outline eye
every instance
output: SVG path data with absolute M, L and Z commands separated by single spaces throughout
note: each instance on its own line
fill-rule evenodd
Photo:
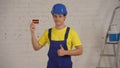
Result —
M 55 15 L 52 16 L 55 18 L 57 18 L 57 16 Z
M 62 16 L 63 15 L 58 16 L 61 18 Z

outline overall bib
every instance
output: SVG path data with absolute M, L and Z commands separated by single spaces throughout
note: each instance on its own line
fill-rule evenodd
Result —
M 50 28 L 48 32 L 48 37 L 50 41 L 50 47 L 48 53 L 49 60 L 48 61 L 47 68 L 72 68 L 72 65 L 71 56 L 67 55 L 63 56 L 58 56 L 57 52 L 60 48 L 60 43 L 66 51 L 67 50 L 68 50 L 67 46 L 67 42 L 68 34 L 70 29 L 71 28 L 67 27 L 66 32 L 64 38 L 64 40 L 63 41 L 59 41 L 51 40 L 51 35 L 52 29 Z

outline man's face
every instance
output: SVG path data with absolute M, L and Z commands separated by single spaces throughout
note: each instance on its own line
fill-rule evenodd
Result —
M 63 25 L 66 18 L 67 17 L 62 14 L 53 14 L 53 18 L 56 26 L 57 25 L 58 26 Z

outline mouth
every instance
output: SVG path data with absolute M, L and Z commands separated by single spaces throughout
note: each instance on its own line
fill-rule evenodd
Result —
M 56 23 L 60 23 L 60 21 L 56 21 Z

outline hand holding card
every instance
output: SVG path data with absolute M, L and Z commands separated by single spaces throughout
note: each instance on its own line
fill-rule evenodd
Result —
M 35 24 L 39 24 L 39 19 L 34 19 L 31 21 Z

